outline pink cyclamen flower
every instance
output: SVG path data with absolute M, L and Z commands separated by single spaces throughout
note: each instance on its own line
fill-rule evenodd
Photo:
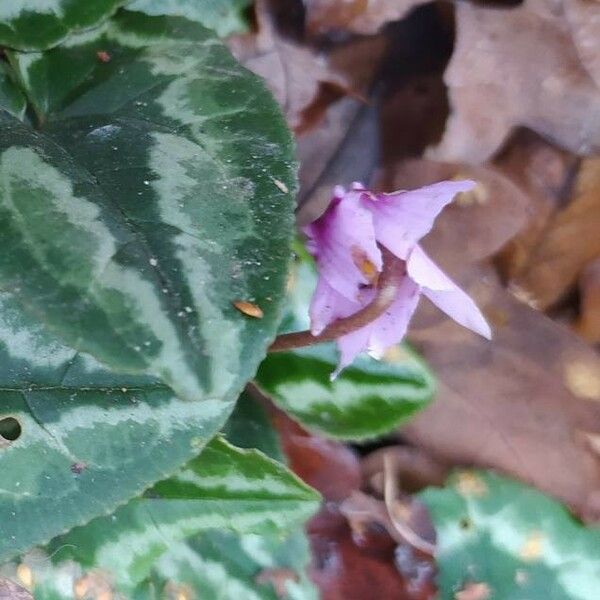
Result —
M 402 340 L 422 294 L 458 323 L 489 339 L 491 335 L 490 327 L 471 298 L 437 267 L 417 242 L 431 230 L 435 219 L 444 207 L 451 202 L 457 193 L 471 190 L 475 184 L 470 181 L 446 181 L 411 191 L 398 191 L 390 194 L 374 193 L 355 182 L 349 191 L 340 186 L 335 187 L 333 198 L 324 214 L 303 229 L 308 238 L 307 247 L 316 260 L 319 272 L 317 287 L 310 305 L 311 333 L 316 336 L 335 320 L 350 316 L 370 303 L 375 296 L 375 283 L 384 263 L 379 245 L 383 246 L 405 263 L 406 274 L 400 286 L 396 300 L 384 314 L 361 328 L 339 338 L 340 361 L 333 378 L 361 352 L 368 351 L 372 356 L 379 357 L 389 348 Z

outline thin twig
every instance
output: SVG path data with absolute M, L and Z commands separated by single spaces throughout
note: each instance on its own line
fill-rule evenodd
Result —
M 405 541 L 415 548 L 431 556 L 435 556 L 436 546 L 418 535 L 415 531 L 396 514 L 395 508 L 399 505 L 398 490 L 399 484 L 396 470 L 392 460 L 392 456 L 388 454 L 384 456 L 383 460 L 384 472 L 384 500 L 391 521 L 395 529 Z
M 384 248 L 382 248 L 383 258 L 383 268 L 378 282 L 376 296 L 370 304 L 348 317 L 337 320 L 325 328 L 319 335 L 315 336 L 308 330 L 283 334 L 277 337 L 269 348 L 269 352 L 285 351 L 296 348 L 308 346 L 333 340 L 359 329 L 378 318 L 388 310 L 396 298 L 406 272 L 404 261 L 397 258 Z

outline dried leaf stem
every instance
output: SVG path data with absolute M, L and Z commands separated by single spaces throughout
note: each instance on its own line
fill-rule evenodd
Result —
M 402 505 L 398 497 L 399 485 L 398 472 L 394 464 L 393 457 L 389 454 L 383 456 L 384 478 L 384 500 L 392 525 L 401 537 L 408 543 L 415 548 L 431 556 L 435 556 L 436 546 L 430 542 L 422 538 L 397 513 L 397 508 Z

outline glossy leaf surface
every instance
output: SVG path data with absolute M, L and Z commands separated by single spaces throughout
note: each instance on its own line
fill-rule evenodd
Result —
M 24 118 L 26 107 L 26 99 L 18 87 L 13 80 L 12 73 L 5 63 L 0 63 L 0 106 L 16 117 L 20 119 Z
M 109 516 L 98 518 L 57 538 L 44 550 L 36 550 L 5 566 L 2 571 L 14 581 L 21 581 L 23 572 L 30 573 L 36 598 L 44 600 L 73 600 L 80 597 L 83 589 L 140 599 L 163 598 L 176 591 L 192 590 L 194 594 L 215 594 L 215 586 L 224 585 L 218 594 L 246 593 L 261 598 L 275 598 L 273 587 L 269 582 L 272 572 L 285 575 L 285 585 L 298 598 L 316 598 L 305 572 L 309 557 L 307 543 L 303 533 L 295 529 L 318 505 L 318 495 L 295 477 L 279 462 L 256 450 L 242 450 L 231 445 L 221 438 L 215 438 L 202 453 L 171 478 L 158 484 L 143 497 L 135 499 Z M 272 456 L 281 458 L 276 435 L 262 409 L 248 396 L 243 395 L 225 429 L 229 438 L 239 443 L 263 447 Z M 204 532 L 188 543 L 180 540 L 199 531 Z M 236 532 L 227 533 L 211 529 L 219 526 Z M 266 569 L 264 580 L 256 578 Z M 145 581 L 132 588 L 146 576 Z
M 201 598 L 220 598 L 224 600 L 278 600 L 283 597 L 292 600 L 318 600 L 318 592 L 306 574 L 309 558 L 309 548 L 303 533 L 299 531 L 286 536 L 262 536 L 251 534 L 236 536 L 230 533 L 213 531 L 175 547 L 158 561 L 154 572 L 153 587 L 155 591 L 192 589 Z
M 148 378 L 117 375 L 106 370 L 94 360 L 58 343 L 37 324 L 31 323 L 7 293 L 0 295 L 0 423 L 17 423 L 17 427 L 8 438 L 0 437 L 0 467 L 2 474 L 0 489 L 0 561 L 101 514 L 109 512 L 159 479 L 163 479 L 198 452 L 220 427 L 233 405 L 221 399 L 192 402 L 179 399 L 169 388 Z
M 259 80 L 237 65 L 226 49 L 203 28 L 182 19 L 156 18 L 124 11 L 99 29 L 70 38 L 68 45 L 43 53 L 10 53 L 10 60 L 41 125 L 36 131 L 7 113 L 0 112 L 0 227 L 3 250 L 0 266 L 0 426 L 15 419 L 20 431 L 15 440 L 0 439 L 0 561 L 101 514 L 107 514 L 192 459 L 224 423 L 244 382 L 253 375 L 279 322 L 292 224 L 292 198 L 274 185 L 271 177 L 296 185 L 290 136 L 272 99 Z M 239 298 L 261 305 L 263 319 L 250 319 L 231 306 Z
M 181 19 L 157 18 L 125 12 L 98 31 L 73 38 L 68 46 L 42 54 L 13 54 L 12 59 L 44 126 L 42 136 L 5 116 L 0 144 L 0 224 L 4 233 L 5 260 L 0 262 L 0 288 L 14 290 L 26 311 L 44 321 L 66 344 L 89 353 L 115 370 L 158 376 L 184 398 L 215 397 L 236 391 L 254 372 L 277 325 L 287 263 L 287 251 L 291 230 L 291 194 L 284 193 L 272 182 L 274 176 L 295 188 L 290 135 L 270 95 L 256 78 L 238 66 L 225 48 L 201 27 Z M 239 298 L 259 305 L 265 317 L 253 320 L 231 306 Z M 97 59 L 100 51 L 112 57 L 108 63 Z

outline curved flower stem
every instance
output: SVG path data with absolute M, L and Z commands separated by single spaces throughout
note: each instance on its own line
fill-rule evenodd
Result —
M 269 348 L 269 352 L 284 351 L 316 344 L 331 341 L 361 328 L 373 321 L 387 311 L 397 297 L 400 286 L 406 273 L 405 262 L 397 258 L 386 249 L 382 247 L 383 261 L 383 268 L 377 286 L 377 294 L 370 304 L 348 317 L 334 321 L 317 336 L 312 335 L 309 330 L 283 334 L 278 336 Z

